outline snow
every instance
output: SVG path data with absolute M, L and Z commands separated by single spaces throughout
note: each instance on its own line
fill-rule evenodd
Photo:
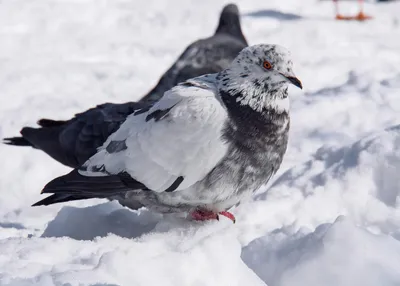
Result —
M 262 285 L 277 286 L 308 285 L 400 285 L 400 96 L 400 49 L 399 2 L 376 4 L 372 2 L 365 3 L 365 10 L 375 18 L 364 23 L 334 21 L 331 1 L 302 0 L 242 1 L 237 2 L 242 13 L 243 31 L 250 43 L 277 43 L 290 49 L 294 58 L 294 72 L 303 81 L 304 91 L 290 88 L 291 129 L 289 146 L 282 168 L 269 186 L 258 191 L 253 200 L 232 210 L 238 220 L 235 225 L 222 216 L 219 222 L 194 223 L 177 216 L 162 216 L 143 209 L 133 212 L 113 202 L 95 200 L 33 208 L 29 206 L 41 198 L 40 190 L 49 180 L 69 170 L 39 151 L 1 145 L 0 200 L 0 285 Z M 225 2 L 217 0 L 189 1 L 156 1 L 100 0 L 16 0 L 0 2 L 0 137 L 14 136 L 23 125 L 33 125 L 37 119 L 44 117 L 63 119 L 99 103 L 133 101 L 147 92 L 188 43 L 211 34 L 217 25 L 218 14 Z M 340 1 L 341 13 L 356 12 L 357 2 Z
M 264 280 L 269 281 L 273 285 L 324 285 L 328 286 L 341 285 L 363 285 L 367 286 L 380 285 L 399 285 L 400 275 L 398 268 L 400 261 L 400 244 L 390 236 L 378 236 L 356 226 L 347 219 L 340 217 L 333 223 L 321 224 L 313 233 L 305 234 L 300 231 L 294 234 L 288 235 L 287 230 L 281 229 L 275 231 L 269 235 L 255 240 L 243 249 L 242 259 Z

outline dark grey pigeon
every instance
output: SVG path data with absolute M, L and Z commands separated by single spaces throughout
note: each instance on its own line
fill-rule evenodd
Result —
M 72 119 L 64 121 L 59 121 L 47 119 L 41 119 L 37 123 L 42 127 L 38 128 L 24 127 L 21 131 L 22 137 L 4 138 L 4 144 L 20 146 L 29 146 L 43 151 L 49 155 L 54 159 L 67 166 L 74 168 L 81 166 L 89 158 L 96 153 L 98 147 L 102 146 L 108 137 L 117 130 L 130 114 L 143 112 L 148 109 L 148 104 L 133 102 L 118 104 L 107 103 L 97 106 L 82 113 L 77 114 Z
M 234 4 L 229 4 L 224 7 L 220 17 L 218 26 L 214 35 L 208 38 L 199 40 L 189 45 L 176 61 L 165 73 L 160 79 L 156 86 L 146 95 L 140 100 L 153 102 L 159 100 L 165 92 L 179 83 L 191 78 L 207 74 L 219 72 L 227 67 L 243 48 L 248 46 L 247 42 L 242 32 L 240 22 L 238 7 Z
M 301 88 L 301 82 L 294 76 L 290 54 L 285 48 L 275 45 L 257 45 L 243 49 L 227 69 L 220 72 L 191 79 L 167 91 L 161 99 L 148 109 L 142 109 L 132 113 L 92 156 L 80 167 L 66 175 L 56 178 L 45 186 L 42 192 L 53 194 L 34 205 L 46 205 L 73 200 L 96 198 L 105 198 L 119 201 L 122 205 L 135 209 L 142 206 L 161 213 L 177 213 L 188 212 L 195 220 L 218 219 L 219 214 L 236 220 L 227 210 L 252 195 L 253 192 L 269 181 L 279 168 L 287 148 L 289 125 L 289 108 L 288 85 L 293 84 Z
M 227 67 L 242 49 L 246 47 L 247 43 L 241 31 L 238 8 L 233 4 L 226 5 L 221 14 L 218 27 L 215 34 L 209 38 L 197 41 L 189 46 L 170 69 L 163 75 L 156 87 L 143 98 L 140 103 L 131 102 L 123 104 L 113 104 L 109 103 L 101 105 L 79 114 L 67 121 L 58 121 L 47 119 L 38 120 L 39 128 L 24 127 L 20 132 L 23 137 L 13 137 L 4 139 L 5 144 L 17 146 L 29 146 L 43 151 L 59 162 L 73 168 L 77 168 L 89 159 L 105 141 L 133 111 L 150 105 L 159 99 L 163 93 L 179 83 L 191 78 L 206 74 L 218 72 Z

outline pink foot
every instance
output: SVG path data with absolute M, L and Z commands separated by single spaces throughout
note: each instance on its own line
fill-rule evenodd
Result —
M 236 222 L 235 216 L 231 213 L 227 211 L 223 211 L 219 212 L 219 214 L 224 216 L 231 220 L 232 220 L 233 224 L 234 223 Z
M 196 209 L 190 214 L 193 219 L 199 221 L 210 220 L 214 219 L 219 220 L 218 214 L 208 210 L 198 209 Z
M 210 220 L 214 219 L 219 220 L 219 215 L 222 215 L 232 220 L 234 224 L 236 221 L 234 215 L 227 211 L 222 211 L 218 213 L 213 212 L 208 210 L 198 209 L 196 209 L 196 210 L 190 213 L 191 217 L 195 220 L 200 221 Z

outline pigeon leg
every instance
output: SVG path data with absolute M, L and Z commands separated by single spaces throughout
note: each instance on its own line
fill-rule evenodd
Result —
M 333 0 L 335 8 L 336 19 L 341 20 L 343 17 L 339 12 L 338 0 Z
M 219 217 L 217 213 L 208 210 L 200 209 L 196 209 L 190 214 L 193 219 L 199 221 L 210 220 L 214 219 L 219 220 Z
M 372 19 L 372 17 L 368 15 L 364 14 L 363 9 L 363 0 L 359 0 L 358 3 L 359 1 L 360 12 L 355 16 L 356 20 L 362 21 L 370 19 Z
M 208 210 L 198 209 L 194 210 L 196 211 L 191 212 L 191 214 L 190 214 L 193 219 L 199 221 L 210 220 L 214 219 L 219 220 L 219 215 L 225 216 L 226 217 L 233 221 L 234 224 L 236 221 L 234 215 L 227 211 L 222 211 L 218 213 L 213 212 Z
M 358 0 L 359 4 L 359 8 L 360 12 L 355 16 L 355 19 L 361 21 L 369 19 L 373 18 L 372 17 L 365 14 L 364 15 L 363 8 L 363 0 Z

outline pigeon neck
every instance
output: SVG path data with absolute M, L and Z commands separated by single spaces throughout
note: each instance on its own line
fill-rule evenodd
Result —
M 227 101 L 231 102 L 234 101 L 237 106 L 247 106 L 257 112 L 262 113 L 272 111 L 277 114 L 288 113 L 289 107 L 288 89 L 287 85 L 281 85 L 262 82 L 256 79 L 253 79 L 249 76 L 243 77 L 234 74 L 230 74 L 229 69 L 219 73 L 217 77 L 220 85 L 218 87 L 222 98 L 224 102 Z
M 230 117 L 229 125 L 236 134 L 242 134 L 239 137 L 247 139 L 239 139 L 242 141 L 263 140 L 264 136 L 271 137 L 271 134 L 281 134 L 286 133 L 289 127 L 289 116 L 288 112 L 278 112 L 276 108 L 271 107 L 262 109 L 262 111 L 258 111 L 254 109 L 247 104 L 243 104 L 236 100 L 242 96 L 240 92 L 234 96 L 225 90 L 220 90 L 219 93 Z
M 242 42 L 247 45 L 247 42 L 243 34 L 241 29 L 240 20 L 238 14 L 230 12 L 223 12 L 220 18 L 218 26 L 216 30 L 215 34 L 226 34 L 230 35 L 234 37 Z

